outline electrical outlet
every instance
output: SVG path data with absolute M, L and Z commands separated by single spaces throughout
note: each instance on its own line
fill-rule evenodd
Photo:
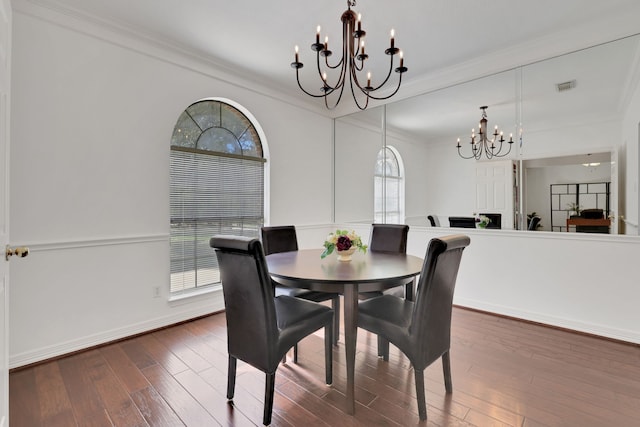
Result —
M 161 295 L 160 288 L 159 286 L 155 286 L 154 288 L 153 286 L 153 297 L 155 298 L 159 298 Z

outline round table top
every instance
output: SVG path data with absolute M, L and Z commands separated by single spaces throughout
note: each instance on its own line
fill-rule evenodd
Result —
M 271 277 L 299 282 L 330 283 L 355 283 L 362 284 L 387 282 L 417 276 L 421 271 L 423 262 L 421 258 L 411 255 L 368 251 L 364 253 L 356 251 L 349 262 L 339 261 L 334 253 L 321 260 L 320 256 L 324 249 L 307 249 L 297 251 L 277 253 L 269 255 L 266 258 Z

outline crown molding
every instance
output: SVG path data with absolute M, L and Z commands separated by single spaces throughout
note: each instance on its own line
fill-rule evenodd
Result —
M 66 6 L 55 0 L 13 0 L 14 11 L 46 21 L 54 24 L 184 68 L 309 111 L 330 118 L 342 117 L 359 111 L 356 106 L 346 102 L 329 111 L 315 99 L 300 96 L 295 87 L 287 87 L 262 75 L 253 74 L 216 59 L 210 55 L 153 34 Z M 634 14 L 625 14 L 611 19 L 603 19 L 598 23 L 589 22 L 557 32 L 474 59 L 429 72 L 424 75 L 405 79 L 399 92 L 390 100 L 369 102 L 371 108 L 452 86 L 604 43 L 639 33 L 640 27 Z
M 146 32 L 105 18 L 68 7 L 55 0 L 13 0 L 13 12 L 34 18 L 117 46 L 215 79 L 226 83 L 321 115 L 331 117 L 325 109 L 302 98 L 294 95 L 291 89 L 281 87 L 277 82 L 266 79 L 264 75 L 257 76 L 218 60 L 204 53 L 163 38 L 159 35 Z

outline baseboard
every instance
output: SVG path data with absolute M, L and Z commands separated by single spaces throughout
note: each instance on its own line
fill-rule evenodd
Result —
M 461 298 L 455 298 L 454 305 L 464 308 L 468 308 L 495 314 L 533 322 L 596 336 L 633 344 L 640 344 L 640 333 L 626 329 L 613 328 L 603 325 L 586 322 L 583 322 L 542 313 L 515 309 L 510 307 L 492 304 L 477 300 Z
M 120 340 L 137 335 L 207 315 L 217 312 L 219 304 L 209 304 L 205 307 L 197 307 L 190 309 L 181 311 L 175 314 L 149 320 L 121 328 L 119 328 L 93 335 L 87 336 L 50 346 L 44 347 L 31 351 L 9 356 L 9 369 L 13 369 L 74 353 L 111 342 Z

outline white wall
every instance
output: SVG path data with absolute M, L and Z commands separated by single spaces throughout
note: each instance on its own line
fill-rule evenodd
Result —
M 346 118 L 344 119 L 336 120 L 335 135 L 336 141 L 335 156 L 335 217 L 337 221 L 349 223 L 356 222 L 369 223 L 373 222 L 374 212 L 374 173 L 377 156 L 383 144 L 380 128 Z M 326 179 L 331 179 L 330 175 L 326 175 Z
M 232 99 L 250 111 L 265 131 L 270 157 L 270 223 L 330 223 L 332 212 L 332 191 L 330 175 L 332 170 L 331 119 L 227 82 L 205 66 L 195 67 L 193 58 L 159 55 L 157 47 L 150 47 L 150 53 L 140 52 L 140 41 L 127 40 L 125 36 L 39 10 L 46 20 L 19 10 L 14 15 L 13 52 L 11 178 L 11 233 L 13 243 L 31 246 L 31 256 L 12 265 L 10 363 L 14 367 L 221 309 L 223 305 L 220 294 L 211 294 L 175 302 L 168 302 L 169 274 L 169 142 L 178 115 L 193 101 L 210 96 Z M 153 288 L 159 286 L 163 292 L 160 298 L 153 298 Z
M 474 182 L 476 171 L 476 160 L 464 160 L 458 156 L 454 143 L 443 143 L 429 146 L 424 166 L 428 176 L 425 185 L 424 193 L 428 195 L 427 210 L 428 214 L 437 215 L 442 226 L 448 226 L 448 216 L 472 216 L 475 208 L 475 187 Z
M 429 238 L 462 232 L 470 236 L 471 244 L 465 251 L 459 273 L 454 302 L 459 305 L 635 343 L 640 343 L 640 311 L 637 307 L 640 296 L 635 264 L 640 257 L 640 241 L 637 237 L 539 232 L 478 230 L 472 229 L 420 228 L 412 227 L 409 235 L 408 252 L 417 256 L 424 256 Z

